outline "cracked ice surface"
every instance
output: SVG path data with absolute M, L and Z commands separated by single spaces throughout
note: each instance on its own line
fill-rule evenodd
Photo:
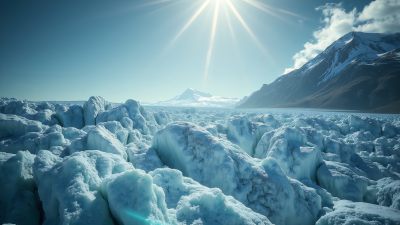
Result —
M 112 104 L 100 97 L 92 97 L 86 102 L 71 105 L 43 102 L 30 102 L 4 98 L 0 100 L 0 212 L 0 223 L 25 224 L 246 224 L 308 225 L 313 224 L 400 224 L 400 117 L 396 115 L 365 114 L 357 113 L 289 110 L 251 110 L 176 108 L 170 107 L 142 107 L 137 101 L 129 100 L 121 104 Z

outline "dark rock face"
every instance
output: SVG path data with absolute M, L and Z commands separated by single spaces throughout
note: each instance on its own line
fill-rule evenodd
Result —
M 344 36 L 335 42 L 324 51 L 299 69 L 282 76 L 270 84 L 263 85 L 261 89 L 255 92 L 238 107 L 296 107 L 319 108 L 388 112 L 400 112 L 400 34 L 374 34 L 353 32 Z

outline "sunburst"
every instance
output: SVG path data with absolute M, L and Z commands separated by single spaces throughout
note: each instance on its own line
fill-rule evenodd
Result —
M 204 80 L 206 81 L 208 78 L 215 46 L 215 42 L 219 24 L 219 18 L 221 15 L 222 8 L 226 8 L 225 13 L 227 25 L 233 39 L 235 39 L 231 17 L 235 18 L 238 23 L 249 36 L 257 47 L 264 55 L 268 56 L 268 51 L 251 28 L 238 9 L 237 3 L 243 3 L 271 16 L 284 20 L 288 17 L 296 17 L 302 19 L 302 17 L 292 12 L 274 7 L 260 0 L 198 0 L 194 1 L 190 0 L 191 3 L 197 3 L 198 1 L 202 1 L 200 5 L 185 23 L 183 26 L 171 41 L 170 46 L 173 46 L 178 40 L 192 25 L 207 9 L 213 10 L 211 21 L 211 27 L 208 47 L 205 58 L 204 71 Z M 164 0 L 163 2 L 183 1 L 185 0 L 169 0 L 171 1 Z

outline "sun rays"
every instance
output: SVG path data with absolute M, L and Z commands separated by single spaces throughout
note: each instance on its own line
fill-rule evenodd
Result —
M 194 1 L 190 0 L 190 4 L 194 3 L 198 3 L 198 1 L 202 1 L 199 6 L 186 22 L 176 35 L 175 35 L 170 43 L 169 48 L 174 45 L 193 24 L 197 20 L 208 10 L 212 10 L 212 15 L 210 19 L 210 31 L 208 41 L 208 47 L 205 53 L 204 74 L 204 80 L 207 81 L 212 63 L 217 33 L 218 33 L 219 26 L 223 25 L 221 22 L 222 11 L 224 10 L 225 16 L 224 15 L 225 23 L 233 40 L 236 40 L 233 24 L 236 22 L 248 35 L 256 46 L 266 57 L 270 58 L 269 53 L 243 16 L 239 10 L 239 3 L 246 3 L 244 4 L 264 13 L 287 22 L 287 18 L 293 17 L 298 19 L 302 19 L 304 18 L 292 12 L 274 7 L 261 0 L 198 0 Z M 183 1 L 185 0 L 153 0 L 161 3 Z
M 193 23 L 202 13 L 207 7 L 210 4 L 211 0 L 206 0 L 192 16 L 183 27 L 175 37 L 172 42 L 173 45 L 179 38 Z
M 217 30 L 218 18 L 219 16 L 220 4 L 222 0 L 214 0 L 215 2 L 215 7 L 212 20 L 212 24 L 211 33 L 209 41 L 209 45 L 207 53 L 206 60 L 204 75 L 204 80 L 206 81 L 208 78 L 209 69 L 211 61 L 212 54 L 214 49 L 215 39 L 216 34 Z

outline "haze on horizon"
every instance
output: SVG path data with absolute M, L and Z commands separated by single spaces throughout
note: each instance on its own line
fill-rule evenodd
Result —
M 93 95 L 100 95 L 111 101 L 118 102 L 131 98 L 146 102 L 153 102 L 169 99 L 189 87 L 221 96 L 240 98 L 258 89 L 262 84 L 271 82 L 284 73 L 300 66 L 343 34 L 353 30 L 369 32 L 399 32 L 399 25 L 386 18 L 398 18 L 398 2 L 389 0 L 365 1 L 337 1 L 326 3 L 315 0 L 300 1 L 282 0 L 197 0 L 193 1 L 175 0 L 153 0 L 121 1 L 116 5 L 114 1 L 102 0 L 94 2 L 86 1 L 52 1 L 30 2 L 5 0 L 0 3 L 0 96 L 34 100 L 84 100 Z

